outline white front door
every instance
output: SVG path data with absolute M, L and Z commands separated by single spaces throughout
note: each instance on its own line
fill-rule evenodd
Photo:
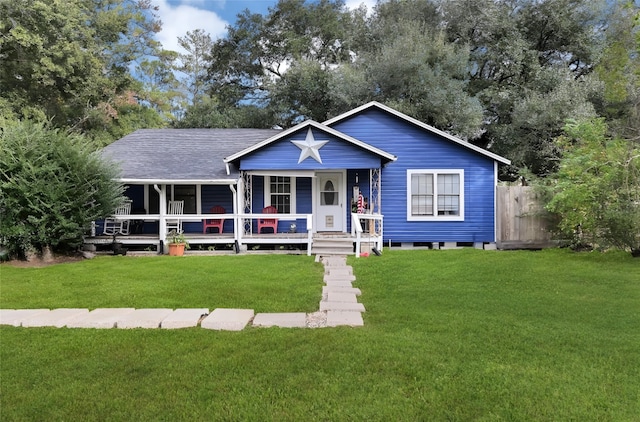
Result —
M 319 197 L 317 201 L 316 223 L 317 231 L 321 232 L 334 231 L 340 232 L 344 231 L 345 225 L 345 217 L 346 213 L 345 209 L 346 193 L 343 180 L 344 180 L 343 173 L 325 173 L 317 173 L 317 190 Z

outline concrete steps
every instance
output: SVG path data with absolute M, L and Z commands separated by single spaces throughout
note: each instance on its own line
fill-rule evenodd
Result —
M 339 236 L 329 236 L 323 235 L 314 237 L 312 248 L 312 254 L 324 256 L 341 255 L 352 255 L 354 252 L 353 240 L 345 235 Z

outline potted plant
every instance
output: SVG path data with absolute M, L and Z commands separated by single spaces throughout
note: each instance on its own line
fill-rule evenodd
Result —
M 178 233 L 173 229 L 169 234 L 168 238 L 169 240 L 169 256 L 183 256 L 185 249 L 189 249 L 189 244 L 186 239 L 183 233 Z

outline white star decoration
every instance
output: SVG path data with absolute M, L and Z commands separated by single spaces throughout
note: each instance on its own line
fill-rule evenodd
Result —
M 323 147 L 323 146 L 330 141 L 315 141 L 311 129 L 309 127 L 306 137 L 304 141 L 290 141 L 302 150 L 299 157 L 298 164 L 305 160 L 306 158 L 311 157 L 317 161 L 322 164 L 322 160 L 320 156 L 319 149 Z

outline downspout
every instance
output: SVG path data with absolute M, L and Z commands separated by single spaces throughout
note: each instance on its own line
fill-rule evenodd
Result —
M 157 183 L 153 185 L 155 191 L 159 194 L 159 213 L 160 217 L 159 222 L 159 244 L 158 253 L 163 254 L 165 253 L 164 249 L 166 240 L 166 221 L 165 217 L 166 213 L 166 189 L 164 184 L 161 188 Z

